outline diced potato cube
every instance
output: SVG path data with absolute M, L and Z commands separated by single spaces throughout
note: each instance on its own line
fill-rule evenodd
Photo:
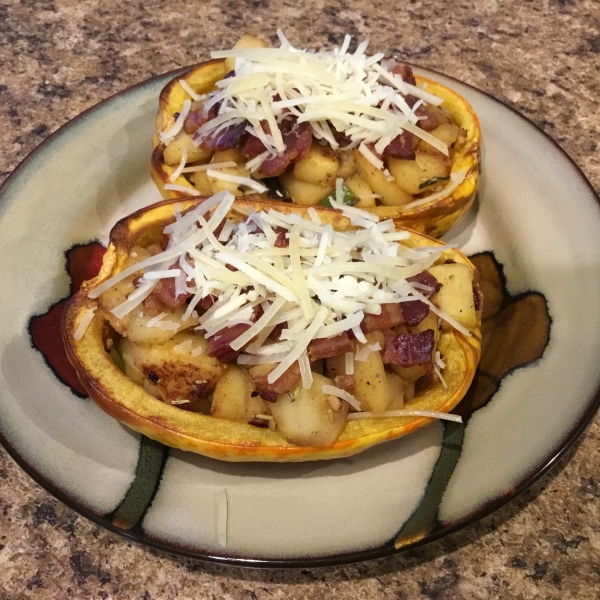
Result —
M 194 144 L 191 136 L 182 131 L 166 146 L 163 155 L 165 163 L 171 166 L 178 166 L 181 161 L 185 149 L 187 149 L 186 163 L 204 163 L 209 160 L 213 153 L 210 149 L 199 147 Z
M 357 171 L 357 166 L 351 153 L 345 151 L 341 151 L 337 154 L 339 161 L 339 167 L 337 176 L 345 180 L 346 180 L 353 176 Z
M 404 390 L 405 382 L 398 376 L 391 373 L 386 373 L 388 384 L 392 394 L 392 400 L 385 410 L 401 410 L 404 406 Z
M 383 170 L 379 169 L 365 158 L 358 150 L 354 150 L 353 155 L 358 167 L 360 174 L 372 191 L 380 196 L 380 200 L 382 204 L 390 206 L 400 206 L 408 203 L 414 200 L 412 196 L 393 181 L 388 181 L 385 176 Z
M 375 206 L 376 202 L 373 191 L 371 189 L 364 179 L 357 173 L 352 176 L 345 181 L 346 186 L 359 198 L 359 202 L 355 205 L 360 208 L 367 208 Z
M 323 187 L 332 185 L 335 186 L 335 180 L 338 174 L 339 162 L 335 153 L 331 148 L 320 145 L 317 141 L 313 141 L 308 153 L 300 160 L 295 163 L 292 171 L 294 176 L 297 180 L 317 186 Z
M 211 413 L 214 417 L 244 422 L 246 421 L 247 372 L 241 369 L 235 365 L 231 364 L 217 382 L 214 389 L 211 407 Z
M 478 322 L 474 304 L 473 283 L 473 274 L 467 265 L 456 263 L 431 266 L 428 270 L 442 285 L 441 289 L 431 297 L 432 302 L 460 324 L 469 329 L 474 328 Z M 443 328 L 451 328 L 446 322 L 442 321 Z
M 335 442 L 346 423 L 349 406 L 346 402 L 335 402 L 335 397 L 330 397 L 322 391 L 323 385 L 334 385 L 331 380 L 313 372 L 313 383 L 310 389 L 299 387 L 278 397 L 277 401 L 269 405 L 271 413 L 282 436 L 288 441 L 303 446 L 326 446 Z
M 264 48 L 269 47 L 269 44 L 264 40 L 256 36 L 248 34 L 244 34 L 236 43 L 233 47 L 235 49 Z M 225 59 L 225 65 L 227 72 L 234 70 L 235 64 L 235 57 L 229 57 Z
M 445 123 L 438 126 L 438 127 L 429 133 L 440 140 L 444 143 L 450 148 L 454 143 L 458 137 L 459 131 L 459 126 L 453 123 Z
M 354 395 L 359 401 L 365 410 L 376 412 L 383 412 L 391 402 L 393 400 L 392 391 L 389 386 L 381 355 L 379 351 L 375 351 L 370 353 L 366 360 L 362 361 L 355 360 L 354 365 L 354 376 L 355 382 Z M 370 345 L 379 340 L 371 334 L 367 334 L 367 345 Z M 363 345 L 355 341 L 355 354 Z M 372 332 L 379 335 L 382 332 Z
M 294 177 L 293 172 L 287 171 L 280 176 L 280 180 L 283 185 L 295 203 L 307 206 L 318 204 L 321 200 L 335 189 L 335 181 L 329 185 L 324 187 L 304 182 L 299 180 Z
M 414 160 L 396 159 L 392 158 L 388 159 L 388 167 L 398 186 L 410 194 L 416 195 L 425 191 L 419 187 L 423 183 L 436 177 L 445 177 L 449 175 L 451 167 L 450 159 L 440 153 L 430 153 L 421 151 L 417 153 L 417 158 Z

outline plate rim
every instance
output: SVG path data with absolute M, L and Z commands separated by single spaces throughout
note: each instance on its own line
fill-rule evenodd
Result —
M 594 395 L 590 396 L 587 407 L 580 418 L 541 462 L 504 493 L 477 508 L 464 519 L 399 548 L 394 545 L 394 537 L 384 544 L 376 548 L 318 557 L 284 558 L 246 558 L 208 552 L 191 551 L 182 545 L 163 542 L 138 531 L 120 529 L 107 519 L 80 505 L 67 493 L 57 487 L 54 482 L 25 461 L 0 431 L 0 444 L 16 464 L 42 488 L 79 515 L 108 530 L 136 543 L 171 554 L 232 567 L 271 569 L 293 569 L 338 566 L 386 557 L 425 545 L 455 533 L 485 518 L 521 494 L 545 475 L 566 455 L 590 424 L 600 407 L 600 377 Z M 27 154 L 0 185 L 0 207 L 4 204 L 6 192 L 11 184 L 35 158 L 62 135 L 119 97 L 133 93 L 162 79 L 172 78 L 197 67 L 200 63 L 196 63 L 153 76 L 108 96 L 66 122 Z M 523 120 L 554 146 L 587 188 L 600 212 L 600 196 L 581 168 L 560 144 L 538 126 L 531 119 L 493 95 L 457 78 L 433 69 L 423 67 L 407 62 L 411 66 L 420 71 L 443 77 L 465 87 L 510 111 Z

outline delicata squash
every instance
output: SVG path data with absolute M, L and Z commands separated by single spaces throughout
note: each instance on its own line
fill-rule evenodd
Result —
M 376 444 L 408 434 L 436 418 L 460 419 L 447 413 L 461 400 L 471 383 L 480 355 L 481 296 L 475 267 L 462 253 L 433 239 L 332 199 L 333 208 L 275 205 L 256 196 L 237 198 L 225 190 L 209 198 L 164 201 L 117 222 L 99 276 L 84 283 L 64 312 L 62 331 L 67 353 L 85 388 L 102 409 L 132 428 L 167 445 L 228 461 L 301 461 L 346 457 Z
M 226 189 L 238 196 L 258 193 L 263 197 L 303 205 L 330 205 L 330 198 L 337 193 L 345 202 L 438 238 L 468 212 L 477 191 L 481 131 L 476 115 L 463 97 L 437 82 L 413 74 L 410 66 L 384 59 L 383 55 L 365 56 L 366 43 L 361 43 L 354 53 L 348 53 L 349 35 L 342 46 L 331 51 L 308 52 L 296 50 L 279 31 L 281 48 L 269 48 L 262 39 L 246 35 L 231 50 L 211 53 L 215 60 L 201 64 L 173 80 L 162 90 L 153 141 L 155 147 L 151 160 L 151 174 L 164 199 L 213 194 Z

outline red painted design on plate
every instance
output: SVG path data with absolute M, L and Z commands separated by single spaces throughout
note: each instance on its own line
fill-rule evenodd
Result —
M 71 279 L 71 288 L 69 296 L 52 305 L 46 313 L 32 317 L 29 324 L 29 329 L 33 346 L 40 351 L 48 364 L 58 378 L 80 396 L 88 396 L 80 382 L 74 369 L 68 361 L 61 336 L 60 326 L 63 311 L 69 299 L 80 287 L 83 282 L 96 276 L 99 272 L 106 249 L 96 241 L 87 244 L 73 247 L 65 253 L 66 263 L 66 269 Z

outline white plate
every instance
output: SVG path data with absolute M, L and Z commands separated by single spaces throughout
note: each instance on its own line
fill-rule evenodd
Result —
M 437 74 L 425 73 L 463 93 L 480 117 L 484 138 L 483 173 L 478 206 L 446 237 L 477 258 L 485 273 L 506 286 L 495 316 L 487 320 L 487 353 L 473 393 L 459 408 L 468 418 L 466 426 L 436 424 L 348 459 L 304 464 L 227 464 L 165 448 L 129 431 L 65 385 L 50 366 L 61 357 L 44 356 L 32 343 L 31 331 L 44 330 L 46 342 L 59 348 L 51 317 L 37 318 L 70 293 L 71 280 L 65 269 L 67 249 L 98 239 L 105 245 L 110 227 L 127 213 L 160 199 L 149 177 L 150 142 L 159 91 L 173 74 L 148 81 L 107 100 L 63 127 L 23 162 L 0 190 L 0 279 L 4 284 L 0 321 L 0 438 L 12 457 L 43 486 L 79 512 L 106 527 L 156 547 L 207 559 L 263 566 L 295 566 L 339 563 L 379 556 L 434 539 L 483 516 L 517 494 L 548 469 L 589 423 L 599 403 L 600 323 L 596 304 L 600 296 L 600 201 L 583 175 L 557 145 L 521 116 L 477 90 Z

